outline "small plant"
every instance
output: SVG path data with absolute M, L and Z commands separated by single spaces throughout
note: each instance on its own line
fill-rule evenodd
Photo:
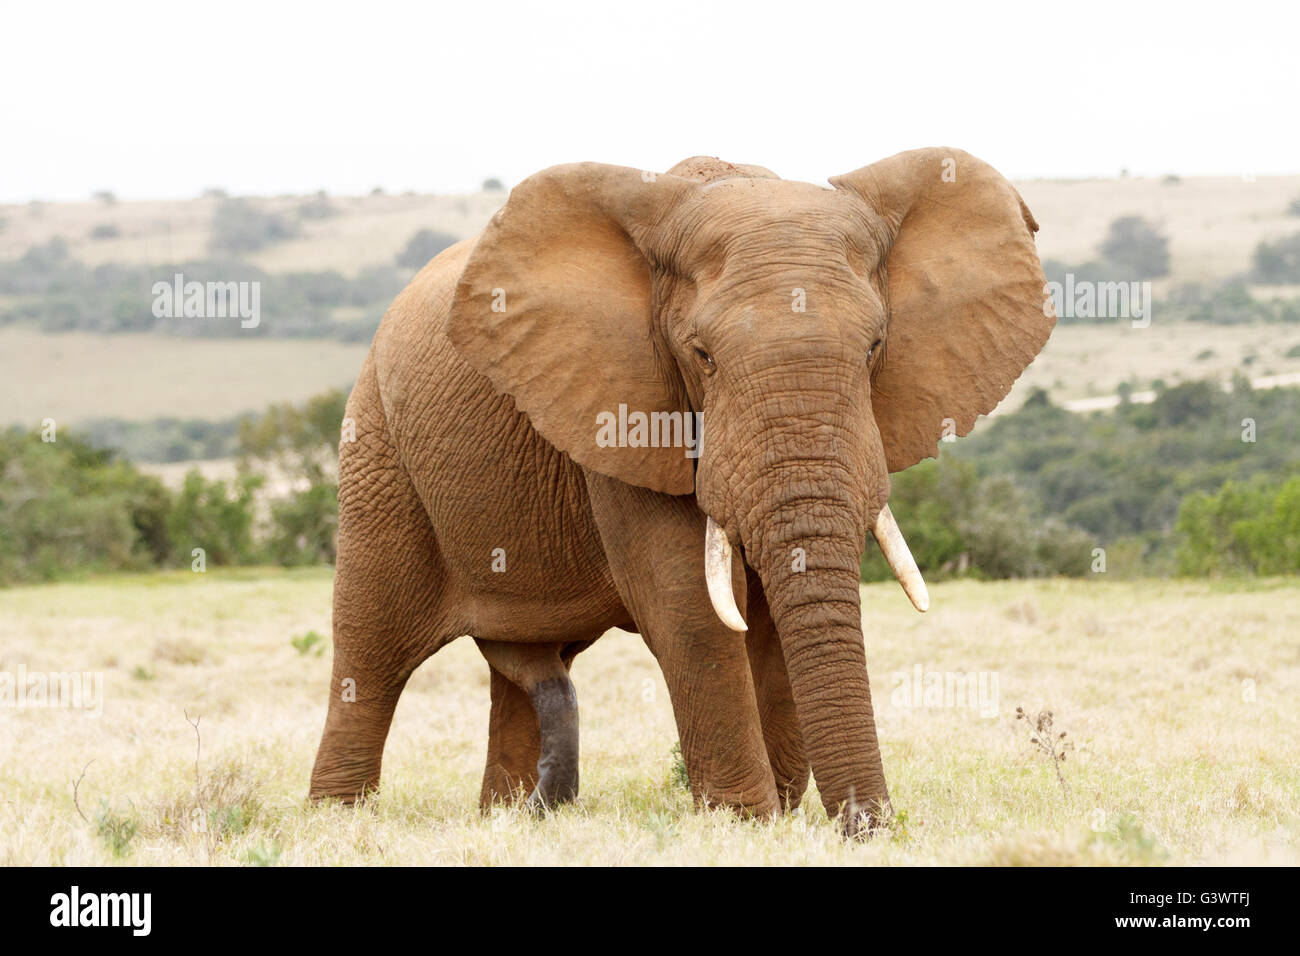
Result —
M 206 650 L 202 645 L 187 639 L 165 639 L 158 640 L 153 650 L 153 656 L 155 660 L 181 666 L 193 666 L 201 664 L 206 660 L 207 654 Z
M 137 665 L 131 673 L 131 678 L 142 681 L 150 681 L 154 680 L 156 676 L 153 671 L 142 665 Z
M 1155 836 L 1146 831 L 1141 822 L 1135 815 L 1129 812 L 1125 812 L 1118 815 L 1109 827 L 1094 832 L 1091 838 L 1092 843 L 1114 846 L 1135 861 L 1144 862 L 1159 862 L 1168 858 L 1168 852 Z
M 646 820 L 646 829 L 652 833 L 656 842 L 656 848 L 662 851 L 667 845 L 678 837 L 678 825 L 673 815 L 667 811 L 659 810 L 653 810 L 648 813 Z
M 411 236 L 406 246 L 396 257 L 397 266 L 407 269 L 420 269 L 435 256 L 458 241 L 457 237 L 449 234 L 429 229 L 422 229 Z
M 1023 720 L 1030 726 L 1029 740 L 1033 748 L 1051 761 L 1064 796 L 1069 796 L 1069 787 L 1063 775 L 1061 768 L 1066 759 L 1067 752 L 1074 749 L 1073 742 L 1066 740 L 1067 735 L 1066 731 L 1055 732 L 1053 724 L 1054 716 L 1051 711 L 1041 711 L 1032 719 L 1022 706 L 1018 706 L 1015 715 L 1017 721 Z
M 248 809 L 241 805 L 237 804 L 211 810 L 211 827 L 218 840 L 223 840 L 233 836 L 237 836 L 246 831 L 252 822 L 252 815 Z
M 672 788 L 690 792 L 690 782 L 680 742 L 675 742 L 671 751 L 670 784 Z
M 911 834 L 911 827 L 907 810 L 895 810 L 891 809 L 881 823 L 882 827 L 889 830 L 894 840 L 901 843 L 909 841 Z
M 133 818 L 116 813 L 111 807 L 107 800 L 101 799 L 100 807 L 95 815 L 94 823 L 97 834 L 115 858 L 124 858 L 129 854 L 131 842 L 138 830 L 138 824 Z
M 325 638 L 313 629 L 303 634 L 293 637 L 290 642 L 292 647 L 301 655 L 306 656 L 310 654 L 314 656 L 319 656 L 323 653 L 325 645 Z
M 245 855 L 245 861 L 249 866 L 258 867 L 272 867 L 278 864 L 283 850 L 277 841 L 269 844 L 264 843 L 249 849 Z

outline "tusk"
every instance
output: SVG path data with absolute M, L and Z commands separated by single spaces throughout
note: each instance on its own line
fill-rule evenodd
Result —
M 903 536 L 887 505 L 880 512 L 872 532 L 877 541 L 886 560 L 916 609 L 924 613 L 929 607 L 929 599 L 926 585 Z
M 722 622 L 732 630 L 744 632 L 747 627 L 736 605 L 732 583 L 732 549 L 724 531 L 711 517 L 707 517 L 705 552 L 705 569 L 708 592 L 713 608 Z

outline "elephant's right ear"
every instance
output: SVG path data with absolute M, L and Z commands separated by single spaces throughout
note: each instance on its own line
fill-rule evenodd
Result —
M 652 325 L 651 259 L 655 254 L 657 226 L 676 203 L 698 186 L 679 177 L 601 164 L 585 163 L 552 167 L 521 182 L 478 240 L 459 280 L 449 315 L 448 336 L 457 351 L 501 392 L 509 393 L 542 436 L 583 466 L 620 480 L 675 495 L 694 491 L 694 465 L 682 447 L 620 447 L 601 424 L 624 413 L 688 413 L 687 398 L 672 356 L 659 344 Z

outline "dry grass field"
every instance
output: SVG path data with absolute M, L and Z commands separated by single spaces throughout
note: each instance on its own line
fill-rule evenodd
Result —
M 1158 226 L 1169 238 L 1171 275 L 1154 286 L 1158 296 L 1166 286 L 1183 282 L 1208 282 L 1248 270 L 1253 249 L 1262 240 L 1272 240 L 1300 231 L 1300 220 L 1286 214 L 1288 202 L 1300 195 L 1300 176 L 1253 177 L 1246 174 L 1234 177 L 1189 177 L 1168 185 L 1156 178 L 1026 181 L 1015 183 L 1040 224 L 1037 243 L 1041 257 L 1080 263 L 1094 257 L 1111 221 L 1125 215 L 1140 215 Z
M 304 400 L 332 387 L 349 386 L 358 374 L 368 345 L 316 339 L 186 338 L 149 334 L 102 335 L 74 332 L 49 335 L 20 327 L 0 328 L 0 425 L 19 424 L 35 427 L 47 416 L 63 425 L 96 418 L 147 420 L 163 417 L 221 419 L 245 412 L 261 412 L 272 402 Z
M 306 804 L 307 778 L 322 721 L 329 654 L 301 637 L 329 633 L 329 571 L 250 570 L 127 576 L 0 591 L 0 671 L 101 671 L 105 701 L 99 718 L 62 709 L 0 709 L 0 864 L 797 864 L 1105 864 L 1300 863 L 1300 732 L 1294 703 L 1300 695 L 1300 585 L 1293 579 L 1233 583 L 1054 581 L 937 584 L 930 614 L 916 615 L 893 583 L 864 587 L 869 657 L 896 817 L 891 828 L 861 846 L 841 842 L 810 795 L 804 811 L 768 825 L 741 821 L 724 812 L 696 812 L 674 775 L 675 726 L 658 669 L 638 638 L 612 631 L 574 665 L 584 723 L 581 802 L 542 820 L 510 808 L 483 817 L 475 810 L 487 720 L 487 670 L 469 640 L 456 641 L 417 672 L 398 707 L 380 796 L 363 810 Z M 984 672 L 997 677 L 996 716 L 959 706 L 907 706 L 899 691 L 918 665 L 925 672 Z M 1013 712 L 1049 709 L 1074 746 L 1058 775 Z M 196 738 L 186 714 L 199 720 L 202 749 L 196 769 Z
M 1245 270 L 1256 243 L 1296 232 L 1300 223 L 1284 214 L 1289 201 L 1300 195 L 1300 176 L 1187 177 L 1172 186 L 1157 178 L 1022 181 L 1016 184 L 1042 226 L 1037 240 L 1041 255 L 1078 263 L 1091 257 L 1112 219 L 1137 214 L 1155 222 L 1170 238 L 1172 274 L 1166 282 L 1209 281 Z M 203 257 L 216 199 L 133 202 L 34 203 L 0 206 L 0 260 L 19 258 L 31 245 L 59 236 L 67 240 L 72 256 L 93 265 L 114 261 L 150 265 Z M 350 275 L 369 266 L 389 263 L 415 231 L 428 227 L 464 237 L 478 232 L 506 197 L 502 192 L 460 195 L 384 195 L 330 198 L 338 214 L 328 218 L 303 221 L 301 236 L 248 256 L 254 263 L 270 271 L 335 269 Z M 287 196 L 256 199 L 263 208 L 292 217 L 305 196 Z M 91 239 L 93 228 L 113 224 L 121 234 L 117 238 Z
M 0 328 L 0 423 L 34 426 L 47 416 L 65 425 L 99 417 L 146 420 L 162 417 L 217 419 L 264 408 L 274 401 L 300 401 L 333 387 L 350 385 L 360 367 L 368 345 L 309 339 L 193 339 L 150 334 L 97 335 L 85 333 L 47 335 L 19 327 Z M 1128 322 L 1057 327 L 1045 348 L 1021 378 L 999 410 L 1015 409 L 1032 388 L 1045 387 L 1057 402 L 1110 394 L 1126 380 L 1143 389 L 1161 377 L 1169 384 L 1212 376 L 1226 382 L 1237 369 L 1253 377 L 1300 373 L 1300 355 L 1288 357 L 1287 352 L 1300 344 L 1300 327 L 1262 323 L 1222 326 L 1199 323 L 1160 323 L 1158 315 L 1148 329 L 1133 329 Z
M 299 221 L 294 211 L 307 197 L 293 196 L 254 199 L 258 207 L 300 223 L 299 236 L 244 256 L 247 260 L 270 272 L 337 270 L 350 276 L 369 266 L 389 264 L 416 231 L 430 227 L 462 237 L 479 232 L 504 200 L 504 192 L 448 196 L 408 195 L 353 197 L 330 197 L 337 214 L 326 218 Z M 7 221 L 0 233 L 0 260 L 19 258 L 30 246 L 58 237 L 67 241 L 70 255 L 91 265 L 116 262 L 149 266 L 205 258 L 216 198 L 130 202 L 36 203 L 0 206 L 0 217 Z M 90 238 L 96 226 L 117 226 L 118 237 L 102 239 Z
M 169 416 L 213 419 L 261 409 L 271 401 L 298 400 L 353 380 L 366 346 L 321 340 L 194 339 L 143 334 L 101 336 L 79 333 L 44 335 L 20 327 L 0 328 L 0 424 L 33 424 L 48 416 L 64 424 L 101 416 L 138 420 Z M 1037 238 L 1041 255 L 1079 263 L 1092 257 L 1111 219 L 1133 213 L 1150 218 L 1169 234 L 1173 275 L 1156 283 L 1156 294 L 1171 283 L 1219 279 L 1247 268 L 1255 243 L 1298 231 L 1300 220 L 1285 214 L 1286 203 L 1300 194 L 1300 177 L 1192 177 L 1170 186 L 1155 178 L 1018 182 L 1043 227 Z M 1144 389 L 1160 377 L 1169 382 L 1213 376 L 1225 380 L 1237 369 L 1253 376 L 1300 373 L 1300 357 L 1285 354 L 1300 343 L 1300 330 L 1276 325 L 1211 326 L 1162 322 L 1158 310 L 1149 329 L 1134 329 L 1126 322 L 1059 328 L 1003 408 L 1015 408 L 1032 387 L 1046 387 L 1059 401 L 1111 394 L 1122 381 Z M 32 245 L 59 236 L 69 242 L 71 255 L 95 265 L 107 262 L 158 264 L 204 256 L 215 198 L 180 201 L 41 203 L 0 207 L 0 260 L 19 258 Z M 387 195 L 330 198 L 335 216 L 301 220 L 301 236 L 249 255 L 256 264 L 271 271 L 336 269 L 349 275 L 369 266 L 389 263 L 417 229 L 432 228 L 463 237 L 479 231 L 505 196 L 498 192 L 459 196 Z M 265 208 L 291 217 L 305 196 L 255 199 Z M 117 238 L 91 239 L 91 230 L 104 224 L 118 227 Z

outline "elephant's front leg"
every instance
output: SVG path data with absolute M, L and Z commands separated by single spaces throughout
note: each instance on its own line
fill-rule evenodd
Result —
M 664 495 L 587 472 L 589 494 L 616 585 L 643 638 L 659 662 L 670 693 L 689 780 L 697 804 L 729 807 L 748 815 L 767 816 L 778 812 L 780 805 L 764 741 L 744 634 L 730 630 L 720 622 L 709 601 L 704 573 L 705 518 L 692 498 Z M 734 584 L 742 608 L 746 598 L 743 571 L 738 564 Z
M 562 645 L 515 643 L 478 640 L 478 646 L 492 668 L 492 709 L 489 731 L 489 751 L 480 801 L 483 808 L 528 786 L 532 786 L 526 805 L 533 810 L 542 810 L 577 798 L 579 781 L 579 733 L 576 691 L 567 671 L 573 655 L 561 656 Z

